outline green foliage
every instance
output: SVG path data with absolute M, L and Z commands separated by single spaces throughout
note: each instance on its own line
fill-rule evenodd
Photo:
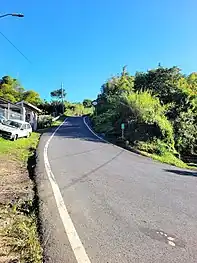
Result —
M 149 156 L 155 160 L 159 161 L 163 163 L 167 163 L 181 168 L 189 168 L 186 163 L 185 163 L 174 155 L 174 154 L 170 152 L 166 152 L 162 155 L 152 154 L 151 155 L 147 154 L 147 156 Z
M 103 113 L 98 116 L 94 116 L 93 121 L 94 125 L 95 123 L 95 128 L 97 132 L 102 133 L 107 133 L 113 130 L 113 124 L 115 116 L 115 112 L 111 110 L 107 110 L 107 111 Z
M 26 163 L 32 152 L 29 151 L 30 147 L 32 150 L 36 148 L 39 140 L 40 134 L 36 133 L 32 133 L 31 137 L 27 138 L 21 138 L 21 139 L 14 142 L 0 138 L 0 156 L 3 155 L 8 155 L 9 157 L 9 159 L 20 160 Z
M 39 239 L 37 228 L 37 220 L 35 214 L 35 209 L 34 202 L 31 200 L 22 201 L 20 198 L 17 202 L 12 205 L 10 204 L 9 206 L 1 204 L 0 209 L 0 235 L 1 245 L 3 249 L 1 256 L 7 256 L 7 252 L 10 252 L 8 256 L 11 255 L 17 256 L 14 258 L 19 260 L 16 262 L 27 263 L 25 262 L 34 263 L 42 263 L 42 250 Z M 14 165 L 14 163 L 18 164 L 22 167 L 27 164 L 28 159 L 32 157 L 37 146 L 40 135 L 37 133 L 32 133 L 31 137 L 27 139 L 21 139 L 14 142 L 0 138 L 0 157 L 4 160 L 9 159 Z M 17 185 L 14 185 L 12 189 L 14 197 Z M 11 173 L 6 175 L 12 181 L 13 178 Z M 17 260 L 12 260 L 15 262 Z M 9 262 L 13 261 L 11 260 Z
M 48 127 L 52 125 L 52 119 L 54 118 L 50 115 L 40 115 L 38 119 L 38 129 L 42 129 L 46 127 Z
M 83 106 L 86 108 L 91 108 L 92 106 L 92 100 L 88 99 L 84 99 L 83 102 Z
M 50 93 L 51 97 L 57 100 L 59 100 L 65 98 L 66 94 L 65 89 L 60 89 L 62 88 L 55 90 Z
M 34 217 L 29 217 L 25 215 L 17 213 L 13 210 L 11 214 L 10 212 L 10 218 L 8 226 L 5 229 L 3 233 L 4 238 L 6 238 L 10 247 L 10 253 L 16 252 L 15 253 L 19 254 L 20 258 L 20 262 L 23 263 L 29 262 L 30 263 L 41 263 L 42 261 L 42 252 L 41 248 L 37 231 L 36 221 Z
M 137 91 L 142 90 L 150 90 L 159 97 L 160 100 L 162 104 L 165 104 L 174 101 L 175 97 L 176 97 L 177 87 L 177 82 L 181 79 L 182 75 L 179 68 L 175 67 L 169 68 L 158 67 L 158 68 L 150 70 L 146 73 L 137 73 L 135 77 L 134 89 Z
M 42 101 L 38 93 L 32 90 L 26 91 L 24 89 L 21 85 L 18 80 L 13 78 L 9 76 L 3 76 L 0 82 L 0 97 L 1 97 L 13 103 L 15 103 L 23 100 L 36 106 L 40 104 Z
M 65 115 L 70 116 L 80 116 L 89 114 L 93 113 L 93 107 L 83 107 L 85 106 L 81 103 L 75 103 L 65 102 Z
M 170 153 L 178 155 L 179 154 L 166 143 L 162 140 L 155 138 L 151 141 L 147 141 L 147 142 L 140 141 L 136 142 L 136 145 L 135 145 L 139 150 L 144 151 L 149 153 L 154 154 L 154 153 L 161 156 L 165 154 L 166 152 L 170 152 Z
M 121 134 L 120 124 L 125 122 L 125 129 L 124 136 L 131 144 L 138 148 L 156 156 L 160 156 L 161 160 L 169 159 L 169 163 L 183 165 L 176 156 L 197 152 L 197 73 L 192 73 L 188 76 L 183 75 L 178 67 L 164 68 L 159 65 L 158 68 L 150 70 L 146 72 L 137 72 L 135 77 L 129 75 L 125 66 L 120 76 L 113 77 L 102 86 L 101 92 L 97 98 L 96 115 L 93 116 L 93 122 L 97 131 L 115 135 L 117 139 Z
M 186 153 L 194 153 L 195 147 L 197 147 L 197 119 L 192 110 L 190 109 L 186 112 L 181 112 L 179 116 L 177 118 L 174 123 L 175 129 L 175 138 L 176 146 L 179 152 L 181 153 L 185 152 Z
M 42 103 L 42 101 L 39 94 L 36 92 L 32 90 L 27 91 L 23 92 L 22 99 L 25 101 L 30 103 L 34 105 L 38 105 Z
M 172 149 L 174 147 L 173 128 L 171 124 L 165 115 L 166 108 L 160 104 L 160 103 L 159 99 L 151 95 L 151 93 L 147 91 L 143 91 L 145 92 L 136 92 L 125 96 L 125 101 L 130 108 L 131 114 L 136 122 L 138 122 L 148 124 L 155 124 L 159 129 L 161 136 L 158 136 L 171 145 Z M 147 128 L 148 130 L 148 125 Z

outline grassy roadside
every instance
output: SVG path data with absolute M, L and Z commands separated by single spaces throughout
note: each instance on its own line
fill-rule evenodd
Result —
M 41 134 L 47 131 L 52 127 L 59 127 L 57 126 L 61 125 L 61 123 L 65 120 L 66 116 L 65 115 L 61 115 L 63 116 L 60 116 L 57 120 L 52 122 L 50 126 L 44 128 L 38 129 L 38 132 Z
M 118 143 L 119 146 L 124 148 L 128 150 L 152 159 L 162 163 L 168 164 L 181 168 L 185 169 L 189 169 L 196 170 L 197 169 L 197 165 L 196 167 L 195 164 L 192 164 L 190 165 L 186 163 L 182 160 L 176 157 L 173 153 L 169 152 L 165 152 L 160 155 L 154 153 L 154 154 L 143 151 L 129 145 L 119 145 Z
M 194 164 L 192 165 L 190 165 L 186 163 L 180 159 L 178 158 L 170 152 L 166 152 L 161 155 L 156 154 L 152 154 L 138 149 L 136 148 L 130 147 L 126 147 L 128 151 L 129 150 L 135 152 L 142 155 L 150 158 L 159 162 L 175 166 L 181 168 L 185 169 L 189 169 L 196 170 L 197 168 Z
M 151 158 L 154 160 L 159 161 L 159 162 L 168 164 L 181 168 L 188 169 L 197 170 L 197 164 L 193 163 L 187 163 L 180 159 L 176 157 L 173 153 L 169 152 L 165 152 L 160 155 L 154 153 L 154 154 L 143 151 L 135 147 L 133 147 L 130 145 L 124 140 L 117 140 L 117 138 L 111 137 L 109 135 L 105 137 L 110 142 L 128 150 L 129 151 L 134 152 L 141 155 Z M 95 131 L 99 133 L 94 125 L 94 122 L 92 122 L 92 127 Z
M 142 151 L 140 151 L 142 155 L 152 158 L 152 159 L 160 162 L 163 163 L 169 164 L 180 168 L 191 169 L 195 169 L 195 167 L 190 166 L 185 163 L 181 160 L 179 159 L 171 153 L 167 152 L 162 155 L 161 156 L 156 154 L 152 154 Z
M 52 123 L 52 127 L 61 125 L 61 123 L 65 120 L 66 116 L 65 115 L 61 115 L 63 116 L 60 116 L 60 118 Z
M 37 263 L 42 263 L 42 251 L 37 230 L 37 224 L 36 209 L 34 202 L 33 182 L 30 180 L 27 168 L 27 162 L 33 156 L 39 140 L 40 135 L 37 133 L 33 133 L 31 137 L 27 139 L 20 139 L 14 142 L 0 138 L 0 262 L 19 262 L 24 263 L 28 262 Z

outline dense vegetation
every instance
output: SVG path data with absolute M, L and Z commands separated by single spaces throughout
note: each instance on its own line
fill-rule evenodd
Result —
M 38 93 L 32 90 L 30 90 L 26 91 L 21 85 L 18 80 L 13 78 L 9 76 L 4 76 L 0 81 L 0 97 L 1 97 L 13 103 L 15 103 L 24 100 L 35 105 L 39 105 L 42 101 Z
M 115 142 L 120 141 L 140 150 L 164 158 L 166 156 L 171 159 L 170 163 L 175 163 L 175 156 L 179 158 L 190 155 L 196 156 L 197 152 L 197 73 L 192 73 L 186 77 L 178 67 L 166 68 L 159 66 L 157 68 L 149 70 L 146 72 L 137 72 L 134 77 L 128 73 L 125 66 L 119 75 L 113 77 L 103 84 L 101 91 L 97 98 L 97 104 L 92 118 L 95 129 L 99 132 L 103 133 Z M 40 98 L 39 94 L 32 90 L 26 91 L 17 80 L 5 75 L 0 82 L 0 97 L 8 100 L 14 103 L 21 100 L 24 100 L 37 106 L 42 110 L 43 114 L 56 116 L 62 113 L 69 116 L 78 116 L 93 113 L 92 100 L 86 99 L 81 103 L 70 103 L 65 99 L 66 93 L 64 89 L 58 89 L 50 92 L 51 102 L 44 101 Z M 121 139 L 121 123 L 125 124 L 124 140 Z
M 175 163 L 174 155 L 178 157 L 188 155 L 193 155 L 197 153 L 197 73 L 192 73 L 188 76 L 182 74 L 180 69 L 176 67 L 166 68 L 158 66 L 158 68 L 150 70 L 146 72 L 137 72 L 133 77 L 127 72 L 125 67 L 120 75 L 110 78 L 102 87 L 101 92 L 97 98 L 97 104 L 93 118 L 93 122 L 97 131 L 103 133 L 111 139 L 119 140 L 121 136 L 121 123 L 125 124 L 124 140 L 134 147 L 151 154 L 155 154 L 161 156 L 167 156 L 172 159 L 171 163 Z
M 87 99 L 84 100 L 83 103 L 71 103 L 65 100 L 66 94 L 65 89 L 58 89 L 50 92 L 51 98 L 50 102 L 41 99 L 39 94 L 33 90 L 25 90 L 21 85 L 19 81 L 9 76 L 4 76 L 0 81 L 0 97 L 13 103 L 15 103 L 23 100 L 32 104 L 39 107 L 45 115 L 50 115 L 57 116 L 61 113 L 64 113 L 68 115 L 79 115 L 88 114 L 92 112 L 91 100 Z

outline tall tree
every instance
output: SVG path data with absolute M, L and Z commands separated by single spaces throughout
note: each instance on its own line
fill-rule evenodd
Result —
M 83 101 L 83 105 L 85 108 L 89 108 L 92 107 L 92 100 L 88 99 L 84 99 Z
M 0 97 L 4 97 L 3 98 L 8 100 L 14 103 L 20 101 L 23 93 L 24 92 L 24 88 L 22 87 L 21 86 L 17 79 L 15 79 L 9 76 L 4 76 L 0 81 Z
M 62 88 L 58 89 L 57 89 L 51 92 L 50 94 L 53 99 L 58 100 L 62 99 L 66 97 L 66 93 L 65 89 L 60 89 Z
M 36 106 L 40 104 L 41 104 L 42 101 L 39 94 L 36 92 L 32 90 L 27 91 L 23 92 L 22 97 L 23 100 L 32 104 Z

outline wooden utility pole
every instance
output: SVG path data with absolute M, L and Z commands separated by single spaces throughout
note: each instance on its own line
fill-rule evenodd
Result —
M 64 114 L 64 94 L 63 87 L 63 83 L 61 83 L 61 90 L 62 104 L 62 114 Z

